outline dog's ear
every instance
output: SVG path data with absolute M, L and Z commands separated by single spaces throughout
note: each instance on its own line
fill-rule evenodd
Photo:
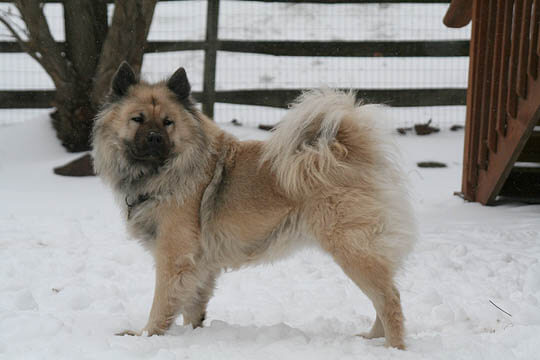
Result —
M 167 86 L 177 97 L 181 101 L 187 99 L 189 96 L 191 91 L 191 87 L 187 77 L 186 70 L 181 66 L 169 79 L 167 82 Z
M 123 61 L 113 77 L 111 88 L 111 93 L 115 98 L 120 98 L 126 95 L 128 90 L 130 86 L 135 85 L 137 82 L 136 76 L 133 70 L 129 64 L 125 61 Z

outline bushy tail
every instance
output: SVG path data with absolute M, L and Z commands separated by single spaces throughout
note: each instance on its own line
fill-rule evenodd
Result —
M 263 150 L 262 162 L 268 161 L 282 186 L 289 195 L 304 195 L 321 186 L 343 186 L 370 178 L 368 173 L 379 167 L 382 154 L 378 145 L 381 138 L 380 133 L 374 125 L 378 113 L 377 106 L 371 105 L 360 106 L 356 101 L 355 93 L 347 93 L 327 88 L 305 92 L 293 104 L 282 120 L 276 127 L 272 137 L 266 143 Z

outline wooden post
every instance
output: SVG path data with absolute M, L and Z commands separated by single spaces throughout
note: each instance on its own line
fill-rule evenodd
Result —
M 212 119 L 214 115 L 215 91 L 216 70 L 217 48 L 218 30 L 219 8 L 219 0 L 207 0 L 207 13 L 206 36 L 206 45 L 205 52 L 204 73 L 202 103 L 202 111 Z

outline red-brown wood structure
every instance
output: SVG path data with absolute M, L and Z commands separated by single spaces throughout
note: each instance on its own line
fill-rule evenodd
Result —
M 499 196 L 515 198 L 528 202 L 540 202 L 540 133 L 539 129 L 540 107 L 540 43 L 539 39 L 540 23 L 540 0 L 453 0 L 443 22 L 448 26 L 455 27 L 465 26 L 472 17 L 472 30 L 470 52 L 469 83 L 467 93 L 467 111 L 462 189 L 465 199 L 486 204 L 493 204 Z

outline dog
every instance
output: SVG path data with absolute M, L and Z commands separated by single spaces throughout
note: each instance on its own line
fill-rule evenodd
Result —
M 114 191 L 123 210 L 129 233 L 151 252 L 155 260 L 156 278 L 155 292 L 148 322 L 141 332 L 126 330 L 118 335 L 162 335 L 181 312 L 185 325 L 202 326 L 217 277 L 222 270 L 278 259 L 303 246 L 314 245 L 329 253 L 346 274 L 371 300 L 376 310 L 376 319 L 370 331 L 361 335 L 367 338 L 385 337 L 389 346 L 404 350 L 404 318 L 394 276 L 416 240 L 415 222 L 403 175 L 396 159 L 393 147 L 376 125 L 380 113 L 375 106 L 357 104 L 355 94 L 328 89 L 314 90 L 304 93 L 294 102 L 268 141 L 240 141 L 220 128 L 196 108 L 191 96 L 191 87 L 184 69 L 180 67 L 167 81 L 151 84 L 139 80 L 127 63 L 123 63 L 114 75 L 108 101 L 96 118 L 93 134 L 93 158 L 96 172 Z

